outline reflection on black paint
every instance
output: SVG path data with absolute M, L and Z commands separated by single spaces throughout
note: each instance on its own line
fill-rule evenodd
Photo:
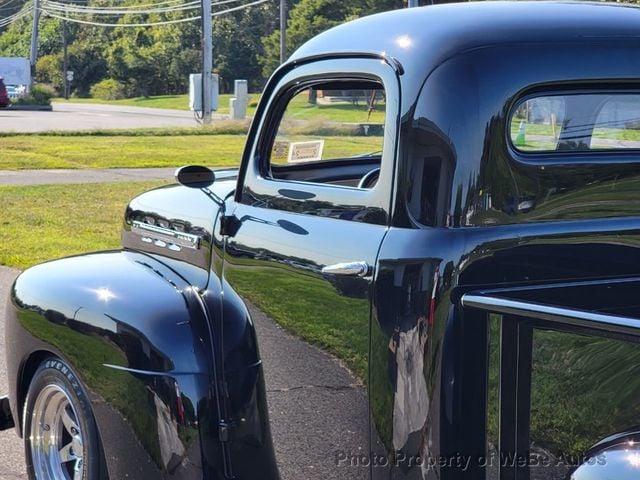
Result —
M 299 235 L 307 235 L 310 233 L 299 225 L 289 221 L 281 219 L 277 221 L 277 224 L 284 229 L 292 233 Z
M 278 192 L 282 197 L 299 200 L 309 200 L 315 198 L 315 194 L 305 191 L 289 189 L 279 189 Z

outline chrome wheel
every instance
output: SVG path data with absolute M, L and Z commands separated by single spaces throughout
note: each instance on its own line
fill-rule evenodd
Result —
M 29 434 L 31 457 L 33 464 L 33 472 L 38 480 L 82 480 L 84 476 L 84 449 L 82 433 L 80 426 L 79 418 L 69 395 L 61 386 L 55 384 L 45 385 L 38 394 L 33 405 Z

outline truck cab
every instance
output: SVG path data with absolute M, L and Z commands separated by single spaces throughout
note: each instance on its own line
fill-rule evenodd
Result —
M 61 362 L 81 387 L 66 397 L 87 437 L 87 477 L 246 479 L 310 478 L 569 480 L 636 478 L 640 463 L 639 308 L 635 296 L 639 281 L 640 153 L 640 9 L 623 5 L 546 2 L 477 2 L 402 10 L 366 17 L 329 30 L 303 45 L 269 80 L 251 126 L 239 169 L 217 172 L 196 165 L 177 171 L 178 184 L 150 191 L 130 201 L 123 223 L 122 249 L 47 263 L 24 272 L 14 284 L 7 328 L 11 413 L 33 459 L 39 448 L 28 435 L 37 424 L 45 374 Z M 284 345 L 269 352 L 303 368 L 271 373 L 260 349 L 273 328 L 282 329 L 324 351 L 344 366 L 344 375 L 323 376 L 323 362 L 313 349 L 297 353 Z M 293 448 L 299 461 L 281 462 L 279 456 Z

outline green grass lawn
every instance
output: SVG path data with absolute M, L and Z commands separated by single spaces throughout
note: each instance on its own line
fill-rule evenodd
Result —
M 161 167 L 171 167 L 189 164 L 199 164 L 211 166 L 235 166 L 239 164 L 246 139 L 245 135 L 171 135 L 167 136 L 135 135 L 131 136 L 118 134 L 110 135 L 105 131 L 100 135 L 20 135 L 0 137 L 0 170 L 44 169 L 123 168 Z M 380 137 L 348 136 L 325 136 L 325 145 L 323 158 L 340 158 L 372 151 L 379 149 Z
M 168 182 L 130 182 L 126 183 L 111 183 L 68 185 L 20 186 L 0 186 L 0 203 L 5 211 L 0 222 L 0 264 L 22 269 L 47 260 L 90 251 L 117 248 L 120 244 L 121 227 L 125 208 L 131 198 L 144 191 Z
M 168 95 L 149 97 L 139 97 L 117 100 L 106 100 L 95 98 L 71 98 L 68 100 L 61 98 L 54 99 L 53 102 L 70 103 L 80 103 L 103 104 L 156 108 L 185 110 L 189 110 L 189 101 L 188 94 L 180 95 Z M 228 94 L 219 95 L 219 108 L 215 113 L 228 114 L 229 110 L 229 100 L 234 95 Z M 250 97 L 250 102 L 259 99 L 260 94 L 252 94 Z M 255 110 L 255 106 L 249 106 L 250 116 Z
M 239 163 L 245 140 L 245 135 L 112 136 L 77 136 L 71 137 L 61 136 L 29 135 L 0 138 L 0 169 L 10 170 L 31 169 L 57 169 L 155 167 L 179 166 L 185 164 L 199 164 L 221 166 L 233 166 Z
M 139 97 L 117 100 L 106 100 L 95 98 L 71 98 L 67 100 L 63 98 L 57 98 L 52 100 L 53 102 L 62 103 L 104 104 L 159 108 L 188 110 L 188 94 L 181 95 L 167 95 L 152 97 Z
M 314 121 L 318 120 L 343 123 L 384 123 L 385 113 L 385 106 L 384 102 L 376 103 L 375 107 L 369 116 L 367 102 L 360 102 L 356 104 L 351 103 L 309 104 L 305 95 L 297 95 L 290 103 L 287 107 L 286 114 L 287 119 Z

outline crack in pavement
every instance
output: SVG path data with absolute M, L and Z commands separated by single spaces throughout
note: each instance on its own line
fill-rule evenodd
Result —
M 303 385 L 291 387 L 286 387 L 275 389 L 267 389 L 267 393 L 282 393 L 296 390 L 313 389 L 324 389 L 334 391 L 360 389 L 364 386 L 360 383 L 353 383 L 355 384 L 343 385 Z

